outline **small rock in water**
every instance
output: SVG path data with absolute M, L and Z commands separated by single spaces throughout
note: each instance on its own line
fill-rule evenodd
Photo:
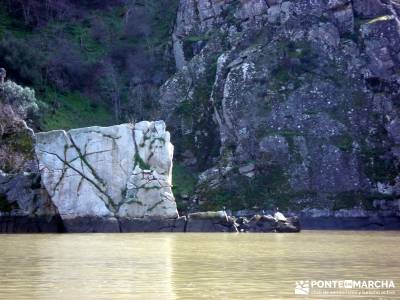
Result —
M 274 215 L 274 217 L 277 221 L 281 221 L 286 222 L 287 220 L 287 219 L 282 213 L 278 212 L 277 211 Z

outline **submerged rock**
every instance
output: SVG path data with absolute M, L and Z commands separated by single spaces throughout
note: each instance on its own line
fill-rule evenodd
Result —
M 68 131 L 59 130 L 36 134 L 36 149 L 42 181 L 48 192 L 53 202 L 57 207 L 62 219 L 71 223 L 71 219 L 80 217 L 131 218 L 140 218 L 148 216 L 167 218 L 174 218 L 178 217 L 175 200 L 171 188 L 171 179 L 173 146 L 170 142 L 170 135 L 165 129 L 165 124 L 162 120 L 155 122 L 142 122 L 135 124 L 125 124 L 108 127 L 94 127 L 75 129 Z

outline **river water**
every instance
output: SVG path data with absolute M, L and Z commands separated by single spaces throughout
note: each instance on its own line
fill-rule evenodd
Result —
M 120 234 L 54 234 L 32 235 L 0 235 L 0 299 L 190 299 L 384 299 L 396 299 L 400 294 L 400 232 L 304 231 L 298 234 L 225 234 L 221 233 L 207 234 L 172 233 Z M 360 292 L 369 294 L 360 296 L 341 294 L 347 291 L 357 291 L 357 289 L 334 289 L 329 291 L 335 295 L 313 294 L 318 290 L 311 288 L 308 296 L 295 295 L 295 282 L 301 280 L 311 280 L 315 282 L 323 280 L 393 280 L 396 289 L 385 290 L 375 288 Z M 377 293 L 386 293 L 384 297 L 372 296 Z

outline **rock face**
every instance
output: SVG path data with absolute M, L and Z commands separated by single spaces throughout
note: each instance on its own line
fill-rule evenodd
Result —
M 43 183 L 63 220 L 84 217 L 129 218 L 157 217 L 166 218 L 174 218 L 178 216 L 175 200 L 171 190 L 171 179 L 173 146 L 170 142 L 170 135 L 165 129 L 165 123 L 161 121 L 155 122 L 141 122 L 134 125 L 130 124 L 125 124 L 109 127 L 92 127 L 71 130 L 67 132 L 60 130 L 37 134 L 35 150 L 39 161 L 39 167 Z
M 381 0 L 342 0 L 338 1 L 316 0 L 231 1 L 181 0 L 173 36 L 177 73 L 161 87 L 161 117 L 169 124 L 176 144 L 177 159 L 200 173 L 197 189 L 190 200 L 214 210 L 224 205 L 237 209 L 258 207 L 268 209 L 278 206 L 283 210 L 302 210 L 306 208 L 319 208 L 333 211 L 345 208 L 374 209 L 372 203 L 377 200 L 395 201 L 400 198 L 400 116 L 399 108 L 400 64 L 399 56 L 400 42 L 399 1 Z M 194 157 L 188 164 L 184 157 Z M 380 186 L 386 186 L 384 193 Z
M 305 229 L 347 229 L 378 230 L 396 230 L 400 229 L 400 216 L 399 212 L 400 208 L 400 200 L 375 200 L 373 203 L 373 210 L 367 210 L 359 208 L 343 209 L 333 211 L 326 209 L 305 209 L 298 215 L 302 226 Z
M 59 218 L 57 209 L 53 204 L 46 191 L 40 183 L 40 176 L 35 172 L 25 172 L 18 174 L 7 174 L 0 171 L 0 233 L 59 232 L 64 230 Z

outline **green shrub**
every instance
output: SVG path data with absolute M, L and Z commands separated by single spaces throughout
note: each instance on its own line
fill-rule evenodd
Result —
M 25 119 L 28 115 L 35 115 L 38 111 L 38 106 L 34 90 L 27 87 L 23 87 L 19 85 L 12 81 L 8 80 L 2 86 L 2 98 L 4 102 L 12 105 L 15 112 Z
M 173 167 L 173 173 L 172 177 L 173 187 L 173 191 L 176 196 L 184 195 L 188 195 L 189 196 L 193 194 L 197 179 L 194 173 L 181 164 L 176 163 Z

